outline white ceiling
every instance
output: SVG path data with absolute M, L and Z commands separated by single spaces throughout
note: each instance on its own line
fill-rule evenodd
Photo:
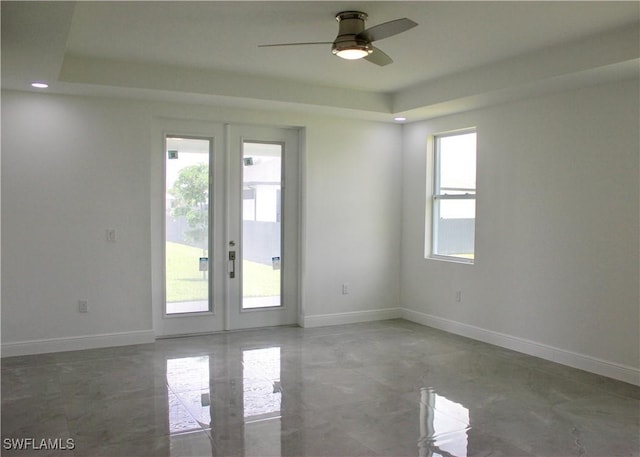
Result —
M 273 2 L 218 2 L 2 2 L 2 87 L 27 91 L 30 80 L 48 79 L 52 91 L 107 94 L 116 92 L 195 101 L 264 102 L 365 113 L 382 118 L 399 111 L 424 116 L 449 112 L 445 110 L 415 111 L 421 107 L 466 99 L 483 93 L 530 85 L 531 68 L 517 77 L 517 63 L 527 56 L 534 67 L 544 64 L 547 71 L 535 78 L 540 81 L 597 69 L 608 78 L 623 71 L 637 71 L 640 44 L 631 42 L 637 35 L 640 12 L 639 2 L 477 2 L 323 2 L 307 1 Z M 407 32 L 375 43 L 395 60 L 391 65 L 382 68 L 365 61 L 344 61 L 331 54 L 329 45 L 259 48 L 259 44 L 334 40 L 337 30 L 335 14 L 344 10 L 360 10 L 369 14 L 367 27 L 405 16 L 420 24 Z M 408 101 L 434 88 L 442 93 L 443 100 L 423 98 L 419 103 Z M 463 89 L 477 79 L 480 86 L 476 92 Z M 495 79 L 504 78 L 500 87 L 489 87 Z M 617 55 L 621 42 L 627 51 Z M 486 73 L 489 67 L 497 68 L 491 76 Z

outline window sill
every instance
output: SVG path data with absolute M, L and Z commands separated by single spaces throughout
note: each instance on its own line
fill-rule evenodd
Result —
M 475 265 L 475 259 L 467 259 L 458 257 L 438 255 L 432 255 L 426 258 L 426 260 L 431 260 L 447 262 L 468 265 Z

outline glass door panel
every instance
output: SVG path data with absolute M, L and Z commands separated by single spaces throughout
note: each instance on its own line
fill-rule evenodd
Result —
M 205 138 L 194 138 L 175 136 L 167 136 L 165 142 L 165 193 L 165 311 L 166 315 L 205 312 L 211 311 L 209 276 L 210 231 L 209 226 L 210 217 L 209 206 L 211 185 L 209 167 L 213 140 Z
M 242 145 L 242 304 L 242 310 L 281 306 L 281 274 L 282 204 L 281 200 L 282 164 L 282 144 L 244 141 Z

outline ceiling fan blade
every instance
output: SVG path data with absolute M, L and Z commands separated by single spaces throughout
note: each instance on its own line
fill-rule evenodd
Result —
M 417 23 L 407 18 L 402 18 L 374 26 L 359 33 L 356 37 L 358 39 L 362 39 L 371 42 L 381 40 L 390 37 L 408 30 L 418 25 Z
M 378 48 L 374 47 L 372 53 L 363 58 L 379 66 L 385 66 L 392 63 L 393 61 L 389 56 Z
M 289 46 L 310 45 L 330 45 L 334 43 L 332 42 L 303 42 L 299 43 L 286 43 L 272 44 L 268 44 L 258 45 L 258 47 L 274 47 Z

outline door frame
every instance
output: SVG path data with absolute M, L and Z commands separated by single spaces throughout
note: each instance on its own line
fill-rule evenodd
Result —
M 295 135 L 296 169 L 293 174 L 293 182 L 287 181 L 287 188 L 293 187 L 290 197 L 296 200 L 295 225 L 290 231 L 295 238 L 295 256 L 288 261 L 294 263 L 293 274 L 288 278 L 293 284 L 293 297 L 288 297 L 290 305 L 295 307 L 294 317 L 289 324 L 280 324 L 267 321 L 260 325 L 255 322 L 241 328 L 266 327 L 276 325 L 293 325 L 301 323 L 302 307 L 302 222 L 302 159 L 304 129 L 284 126 L 229 124 L 213 121 L 181 119 L 166 117 L 157 117 L 152 120 L 150 191 L 151 279 L 151 306 L 153 330 L 157 338 L 188 335 L 206 334 L 239 329 L 232 321 L 229 311 L 229 281 L 226 261 L 228 250 L 229 232 L 228 228 L 229 190 L 228 186 L 231 146 L 230 136 L 237 129 L 271 129 L 287 131 Z M 211 293 L 211 311 L 201 313 L 166 315 L 165 310 L 165 195 L 165 139 L 167 135 L 212 139 L 213 157 L 211 161 L 214 168 L 213 173 L 212 191 L 213 195 L 221 195 L 222 203 L 212 210 L 210 214 L 210 233 L 220 229 L 220 236 L 210 235 L 210 277 L 218 276 L 223 278 L 221 286 L 214 284 Z M 260 315 L 259 310 L 247 310 L 242 313 Z M 223 170 L 222 177 L 216 174 L 216 170 Z M 213 252 L 219 259 L 213 261 Z M 264 138 L 250 138 L 259 141 Z M 283 181 L 287 179 L 283 171 Z

